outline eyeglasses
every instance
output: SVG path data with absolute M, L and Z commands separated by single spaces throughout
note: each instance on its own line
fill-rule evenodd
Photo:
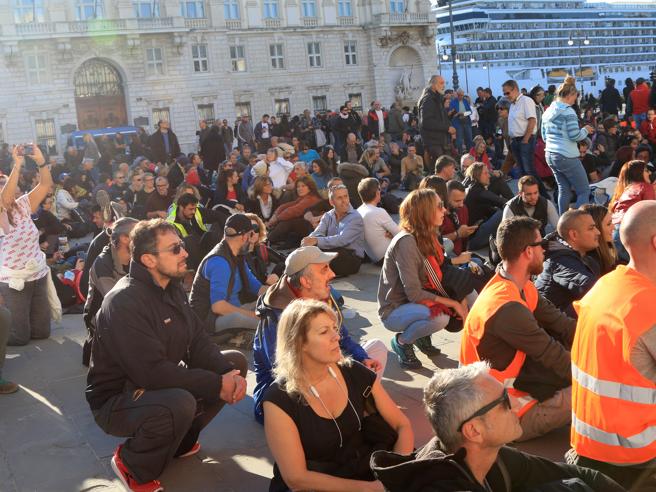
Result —
M 436 208 L 439 210 L 443 210 L 444 208 L 444 202 L 440 201 L 436 203 Z
M 458 426 L 457 431 L 461 432 L 464 425 L 475 418 L 480 417 L 484 415 L 493 409 L 502 402 L 509 411 L 512 408 L 510 399 L 506 388 L 504 388 L 501 396 L 488 404 L 484 406 L 477 411 L 468 418 L 466 419 Z
M 259 233 L 260 231 L 259 224 L 255 223 L 251 223 L 253 229 L 252 232 L 255 233 Z
M 181 241 L 163 250 L 157 251 L 152 254 L 171 253 L 176 256 L 180 254 L 182 250 L 186 250 L 184 243 Z
M 505 96 L 508 96 L 512 93 L 508 92 L 503 92 L 504 97 Z
M 546 250 L 547 246 L 547 245 L 549 241 L 545 239 L 541 239 L 540 241 L 528 244 L 526 247 L 526 248 L 531 247 L 537 247 L 539 246 Z

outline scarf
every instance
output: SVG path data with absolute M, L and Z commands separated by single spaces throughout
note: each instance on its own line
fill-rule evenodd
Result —
M 423 286 L 423 288 L 441 297 L 449 297 L 442 285 L 443 274 L 441 269 L 441 265 L 444 260 L 444 252 L 439 242 L 435 238 L 434 243 L 436 254 L 423 258 L 424 268 L 427 279 Z M 419 303 L 429 307 L 431 318 L 434 318 L 441 314 L 446 314 L 453 317 L 455 314 L 451 309 L 444 305 L 433 300 L 423 300 Z

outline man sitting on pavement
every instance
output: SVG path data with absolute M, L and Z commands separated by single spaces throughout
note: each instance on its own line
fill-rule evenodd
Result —
M 462 183 L 452 178 L 447 184 L 447 193 L 448 199 L 447 210 L 440 230 L 443 238 L 450 240 L 453 245 L 453 255 L 457 256 L 467 249 L 467 238 L 477 230 L 477 225 L 469 225 L 469 214 L 467 206 L 465 203 L 466 189 Z
M 301 246 L 316 246 L 325 251 L 333 251 L 338 253 L 337 257 L 331 262 L 331 268 L 338 277 L 350 275 L 358 272 L 364 256 L 364 223 L 362 217 L 350 204 L 348 190 L 345 185 L 337 185 L 329 189 L 329 199 L 333 209 L 323 215 L 319 224 L 313 232 L 302 240 Z
M 451 156 L 447 155 L 442 155 L 436 160 L 435 165 L 435 174 L 443 179 L 447 182 L 454 179 L 456 176 L 456 162 Z
M 166 218 L 168 213 L 168 209 L 173 200 L 173 196 L 170 192 L 169 183 L 166 177 L 161 176 L 156 178 L 155 183 L 156 191 L 149 196 L 146 205 L 146 214 L 147 218 Z
M 244 214 L 234 214 L 226 221 L 223 240 L 212 249 L 202 260 L 195 276 L 190 295 L 190 304 L 200 319 L 206 322 L 207 329 L 211 332 L 229 338 L 235 330 L 246 330 L 250 333 L 254 333 L 259 321 L 255 313 L 255 302 L 258 296 L 264 293 L 267 287 L 259 282 L 248 266 L 245 257 L 248 252 L 252 235 L 256 234 L 250 219 Z
M 540 196 L 538 182 L 533 176 L 527 175 L 520 178 L 518 182 L 518 187 L 519 191 L 517 195 L 506 203 L 503 212 L 502 218 L 505 219 L 515 216 L 528 216 L 540 221 L 542 225 L 540 231 L 543 236 L 548 232 L 552 232 L 556 227 L 559 219 L 557 209 L 552 201 Z M 551 230 L 547 232 L 547 225 Z
M 86 397 L 97 424 L 108 434 L 129 439 L 118 447 L 111 461 L 112 468 L 127 489 L 152 492 L 164 490 L 158 479 L 172 458 L 189 456 L 198 452 L 201 447 L 197 441 L 200 431 L 208 424 L 226 403 L 233 404 L 243 399 L 246 393 L 247 360 L 241 353 L 234 351 L 221 352 L 208 338 L 203 327 L 191 310 L 179 281 L 187 271 L 186 260 L 187 255 L 174 227 L 162 219 L 140 222 L 131 233 L 131 259 L 129 275 L 120 280 L 105 298 L 97 318 L 97 326 L 93 344 L 91 365 L 87 379 Z
M 516 411 L 512 406 L 508 391 L 491 373 L 489 366 L 483 361 L 455 369 L 438 369 L 424 389 L 424 406 L 435 435 L 424 447 L 409 455 L 401 455 L 385 451 L 376 451 L 372 457 L 372 470 L 388 492 L 462 491 L 557 490 L 589 490 L 611 492 L 620 492 L 625 490 L 603 474 L 591 469 L 559 463 L 525 453 L 507 445 L 521 437 L 522 429 Z
M 656 428 L 656 334 L 654 322 L 656 315 L 656 201 L 646 200 L 633 205 L 623 218 L 620 228 L 620 237 L 630 256 L 630 262 L 603 276 L 587 294 L 574 305 L 579 317 L 571 355 L 572 363 L 572 421 L 571 438 L 572 450 L 567 457 L 568 462 L 597 469 L 613 478 L 628 489 L 637 491 L 656 490 L 656 438 L 653 433 Z
M 188 268 L 194 271 L 198 266 L 203 254 L 216 244 L 220 238 L 220 234 L 214 233 L 214 226 L 222 230 L 227 216 L 222 212 L 208 209 L 200 205 L 197 197 L 191 193 L 184 193 L 172 204 L 166 220 L 175 227 L 183 240 L 188 254 Z M 214 224 L 212 231 L 208 230 L 207 224 Z
M 263 424 L 262 401 L 264 393 L 274 380 L 273 369 L 275 358 L 277 327 L 281 313 L 290 302 L 297 298 L 319 300 L 328 303 L 338 316 L 341 349 L 345 356 L 350 356 L 377 373 L 381 378 L 387 362 L 387 349 L 381 341 L 376 339 L 369 340 L 361 346 L 351 338 L 343 321 L 342 311 L 332 294 L 330 284 L 335 275 L 328 264 L 336 257 L 336 253 L 325 253 L 315 246 L 299 247 L 286 258 L 285 274 L 258 299 L 257 312 L 260 319 L 253 345 L 254 368 L 256 376 L 256 384 L 253 395 L 255 402 L 254 413 L 257 421 Z
M 358 184 L 358 191 L 363 203 L 356 211 L 362 216 L 364 226 L 365 252 L 368 258 L 374 263 L 381 263 L 387 249 L 393 238 L 400 230 L 398 225 L 384 208 L 378 206 L 381 200 L 380 182 L 374 178 L 366 178 Z
M 538 293 L 530 278 L 542 271 L 544 258 L 543 241 L 539 232 L 540 222 L 528 217 L 514 217 L 502 222 L 497 233 L 496 242 L 502 262 L 496 273 L 477 298 L 465 321 L 460 348 L 460 362 L 467 365 L 480 360 L 488 360 L 492 368 L 492 375 L 505 385 L 513 398 L 518 400 L 518 413 L 523 430 L 522 439 L 531 439 L 569 423 L 571 414 L 571 381 L 569 348 L 574 337 L 575 321 L 566 316 Z
M 596 250 L 599 244 L 600 232 L 597 228 L 593 218 L 587 211 L 579 210 L 567 210 L 559 219 L 556 233 L 550 234 L 545 238 L 548 242 L 545 249 L 545 259 L 544 268 L 535 283 L 538 292 L 570 317 L 577 318 L 572 305 L 573 301 L 580 299 L 589 291 L 601 275 L 600 266 L 596 260 L 585 255 L 591 251 Z M 539 193 L 535 186 L 535 194 Z

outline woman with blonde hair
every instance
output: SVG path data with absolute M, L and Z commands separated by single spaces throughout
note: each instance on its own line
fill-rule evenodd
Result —
M 576 194 L 576 204 L 574 208 L 578 208 L 589 201 L 589 183 L 587 174 L 581 162 L 577 142 L 583 140 L 595 131 L 589 124 L 579 129 L 578 116 L 572 107 L 577 102 L 578 94 L 574 77 L 568 76 L 556 91 L 556 99 L 543 114 L 541 130 L 545 145 L 545 155 L 546 161 L 553 173 L 558 187 L 558 208 L 561 215 L 570 208 L 570 204 L 573 188 Z
M 448 297 L 442 285 L 442 272 L 440 267 L 444 260 L 444 252 L 438 240 L 438 231 L 445 214 L 445 205 L 433 189 L 418 189 L 406 196 L 400 207 L 400 226 L 402 231 L 394 237 L 386 252 L 378 286 L 378 315 L 386 329 L 396 333 L 392 340 L 392 348 L 403 368 L 419 369 L 423 363 L 415 356 L 413 344 L 429 355 L 437 355 L 439 350 L 431 346 L 430 335 L 448 326 L 452 316 L 465 320 L 468 311 L 466 301 L 459 302 Z
M 264 425 L 267 442 L 275 461 L 273 478 L 269 490 L 274 492 L 292 490 L 341 491 L 383 491 L 382 484 L 374 479 L 369 466 L 370 455 L 377 450 L 390 450 L 402 454 L 410 454 L 414 445 L 414 437 L 410 422 L 390 397 L 376 378 L 376 374 L 358 362 L 344 357 L 339 346 L 340 336 L 335 312 L 326 303 L 308 299 L 296 299 L 284 310 L 279 321 L 274 372 L 276 379 L 264 395 Z

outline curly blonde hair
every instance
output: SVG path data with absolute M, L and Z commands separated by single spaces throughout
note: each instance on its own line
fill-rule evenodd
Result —
M 302 347 L 307 341 L 311 322 L 320 314 L 324 313 L 331 317 L 337 325 L 338 319 L 336 313 L 324 302 L 311 299 L 296 299 L 287 306 L 283 312 L 278 323 L 276 350 L 276 360 L 273 371 L 276 381 L 283 386 L 287 394 L 301 397 L 304 384 L 302 357 Z M 348 363 L 350 359 L 342 358 L 339 363 Z

